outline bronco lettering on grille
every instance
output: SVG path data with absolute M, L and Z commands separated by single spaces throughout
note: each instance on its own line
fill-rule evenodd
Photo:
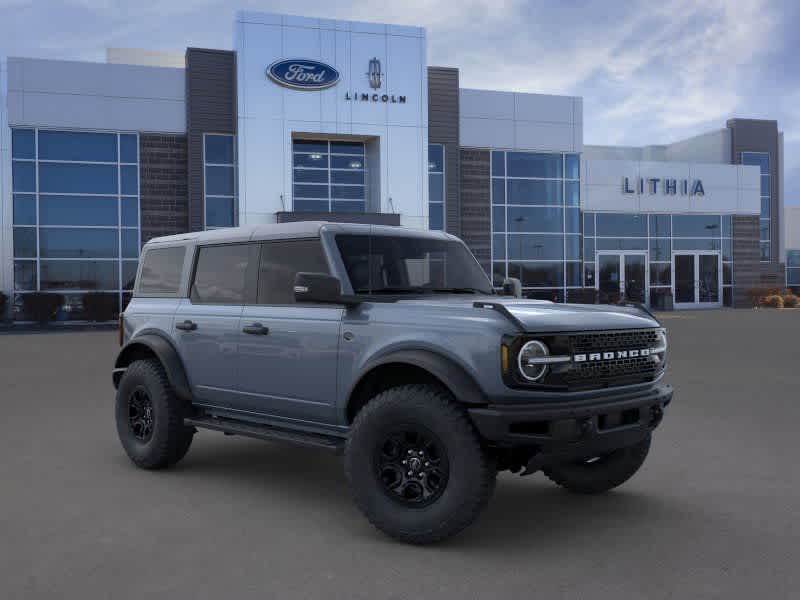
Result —
M 584 354 L 577 354 L 573 355 L 573 362 L 587 362 L 607 360 L 631 358 L 644 357 L 649 356 L 653 351 L 653 349 L 643 348 L 645 349 L 621 350 L 610 352 Z

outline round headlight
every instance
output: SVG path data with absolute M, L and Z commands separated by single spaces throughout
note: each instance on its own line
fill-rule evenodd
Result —
M 549 355 L 549 350 L 545 344 L 537 340 L 533 340 L 524 344 L 520 350 L 518 356 L 518 366 L 520 374 L 527 380 L 533 382 L 538 381 L 543 378 L 547 370 L 548 365 L 545 363 L 539 363 L 537 359 L 543 359 Z

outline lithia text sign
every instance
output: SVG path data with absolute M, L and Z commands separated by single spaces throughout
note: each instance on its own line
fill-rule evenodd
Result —
M 635 178 L 623 177 L 622 190 L 624 194 L 636 194 L 640 195 L 645 194 L 645 190 L 649 194 L 655 194 L 660 192 L 666 195 L 681 195 L 704 196 L 704 188 L 701 180 L 676 179 L 672 178 Z

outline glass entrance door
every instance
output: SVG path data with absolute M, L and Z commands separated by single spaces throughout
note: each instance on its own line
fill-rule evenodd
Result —
M 721 279 L 720 256 L 719 252 L 688 252 L 673 254 L 673 288 L 676 308 L 712 308 L 721 306 Z
M 645 253 L 639 252 L 608 253 L 598 252 L 596 270 L 597 275 L 596 284 L 599 294 L 601 303 L 614 303 L 622 299 L 647 304 L 647 258 Z

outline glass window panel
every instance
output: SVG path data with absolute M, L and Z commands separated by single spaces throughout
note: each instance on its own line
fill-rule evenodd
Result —
M 12 186 L 13 192 L 36 192 L 35 162 L 27 162 L 13 161 L 12 166 Z
M 12 158 L 29 159 L 35 159 L 35 132 L 31 129 L 12 129 Z
M 579 208 L 565 208 L 565 233 L 580 233 L 580 224 L 581 220 Z
M 720 250 L 720 240 L 713 238 L 673 238 L 673 250 Z
M 494 206 L 492 209 L 492 231 L 497 232 L 501 232 L 505 231 L 505 207 L 501 206 Z
M 720 216 L 716 215 L 673 215 L 673 235 L 676 237 L 719 237 L 721 234 Z
M 138 163 L 138 147 L 137 136 L 132 134 L 122 134 L 120 137 L 120 162 L 125 163 Z
M 295 153 L 293 156 L 293 166 L 297 167 L 320 168 L 328 168 L 328 156 L 325 154 L 314 153 L 310 154 L 299 154 Z
M 306 140 L 293 140 L 293 151 L 297 152 L 316 153 L 321 153 L 326 154 L 328 151 L 328 143 L 324 141 Z
M 117 165 L 109 165 L 63 164 L 57 163 L 39 163 L 39 192 L 68 193 L 117 194 Z
M 126 195 L 138 195 L 138 167 L 134 166 L 120 166 L 121 178 L 121 194 Z
M 42 260 L 40 280 L 41 290 L 75 289 L 80 290 L 119 290 L 119 263 L 115 261 L 95 261 L 85 260 L 63 261 L 52 261 Z
M 583 234 L 591 237 L 595 235 L 595 220 L 594 213 L 584 213 L 583 225 L 584 229 Z
M 493 151 L 491 155 L 491 176 L 505 176 L 505 152 L 501 151 Z
M 565 256 L 566 260 L 581 260 L 581 237 L 574 235 L 567 235 L 565 238 Z
M 771 196 L 770 189 L 770 175 L 761 175 L 761 197 L 767 197 Z
M 119 257 L 118 244 L 118 229 L 84 229 L 62 228 L 40 228 L 39 235 L 40 256 L 51 258 L 115 258 Z
M 300 183 L 328 183 L 328 177 L 329 171 L 326 169 L 311 169 L 295 168 L 293 171 L 294 177 L 294 181 Z
M 138 198 L 126 198 L 121 199 L 122 213 L 121 225 L 135 227 L 139 225 L 139 215 Z
M 118 162 L 117 145 L 117 134 L 64 131 L 49 131 L 39 130 L 38 135 L 38 154 L 39 160 L 52 160 L 102 162 Z
M 213 197 L 206 197 L 206 227 L 232 227 L 234 224 L 233 211 L 234 213 L 233 198 Z
M 111 196 L 70 196 L 41 194 L 40 199 L 40 225 L 57 225 L 116 226 L 118 222 L 118 198 Z
M 771 247 L 769 242 L 760 242 L 760 260 L 766 262 L 770 261 L 771 253 Z
M 443 202 L 444 200 L 443 193 L 444 195 L 444 183 L 443 174 L 429 174 L 429 202 Z
M 646 250 L 648 242 L 646 238 L 596 238 L 595 241 L 597 250 Z
M 723 260 L 729 261 L 733 261 L 732 248 L 732 240 L 729 238 L 723 238 L 722 241 L 722 254 Z
M 502 235 L 495 234 L 492 236 L 492 240 L 493 260 L 504 260 L 506 257 L 506 236 Z
M 569 206 L 573 206 L 578 207 L 580 204 L 580 183 L 576 182 L 567 181 L 565 184 L 565 204 Z
M 647 215 L 631 214 L 596 213 L 596 236 L 647 237 Z
M 515 277 L 521 280 L 523 286 L 538 287 L 559 287 L 563 286 L 564 280 L 564 262 L 542 262 L 538 263 L 532 262 L 508 262 L 508 273 L 510 277 Z
M 494 262 L 492 265 L 492 285 L 495 287 L 501 287 L 503 283 L 506 278 L 506 262 Z
M 561 260 L 564 256 L 564 240 L 562 236 L 558 235 L 553 236 L 520 234 L 517 235 L 511 234 L 508 237 L 508 258 L 514 260 Z
M 770 214 L 770 198 L 761 197 L 761 207 L 760 216 L 763 218 L 769 218 Z
M 443 172 L 444 166 L 444 150 L 442 145 L 438 144 L 431 144 L 428 146 L 429 158 L 429 172 Z
M 36 258 L 36 229 L 29 227 L 15 227 L 13 233 L 13 256 L 20 258 Z
M 294 197 L 299 198 L 322 198 L 327 199 L 329 196 L 329 187 L 326 185 L 296 184 L 294 186 Z
M 497 178 L 492 178 L 492 204 L 505 204 L 505 179 Z
M 36 291 L 37 287 L 37 277 L 36 275 L 37 265 L 36 261 L 30 260 L 24 261 L 14 261 L 14 291 Z
M 595 240 L 590 238 L 584 238 L 584 245 L 583 243 L 584 251 L 584 259 L 588 261 L 594 261 L 595 251 Z
M 537 290 L 523 290 L 523 297 L 527 299 L 546 300 L 558 303 L 564 302 L 564 295 L 562 289 L 545 289 Z
M 206 195 L 234 195 L 234 167 L 226 167 L 212 166 L 206 168 Z
M 762 174 L 769 174 L 769 153 L 759 152 L 743 152 L 741 156 L 742 164 L 760 166 Z
M 347 201 L 341 200 L 339 201 L 332 201 L 332 210 L 335 212 L 365 212 L 365 201 Z
M 787 284 L 793 286 L 800 285 L 800 268 L 791 268 L 793 269 L 788 269 L 787 274 Z
M 123 229 L 121 232 L 121 240 L 122 258 L 138 258 L 140 249 L 139 242 L 139 232 L 135 229 Z
M 144 256 L 138 293 L 152 295 L 176 295 L 178 291 L 186 253 L 185 245 L 165 248 L 150 248 Z
M 671 261 L 671 243 L 670 239 L 657 239 L 651 238 L 650 243 L 650 261 Z
M 671 285 L 671 263 L 657 263 L 655 264 L 650 264 L 650 285 Z
M 800 250 L 787 250 L 787 267 L 800 267 Z
M 595 262 L 588 262 L 584 264 L 584 285 L 587 287 L 595 287 Z
M 728 307 L 733 307 L 733 298 L 732 289 L 729 287 L 723 287 L 723 306 Z
M 576 154 L 565 154 L 565 178 L 570 179 L 574 179 L 576 180 L 580 178 L 580 155 Z
M 562 184 L 558 181 L 516 180 L 508 179 L 508 203 L 522 205 L 559 205 L 563 204 L 562 193 Z
M 311 212 L 329 212 L 329 203 L 327 199 L 325 200 L 294 200 L 294 211 Z
M 732 284 L 732 263 L 723 263 L 723 284 Z
M 562 164 L 562 154 L 556 154 L 534 153 L 518 152 L 507 152 L 507 159 L 508 177 L 561 178 L 563 173 Z
M 331 171 L 331 183 L 352 184 L 357 184 L 364 185 L 365 177 L 364 171 L 351 170 L 349 171 Z M 443 175 L 439 174 L 430 174 L 429 178 L 438 178 L 440 188 Z
M 138 261 L 124 260 L 126 261 L 122 261 L 122 289 L 127 290 L 132 290 L 134 286 L 138 265 Z
M 650 228 L 650 237 L 671 237 L 671 222 L 670 215 L 666 214 L 653 214 L 649 216 Z
M 330 150 L 331 154 L 347 154 L 364 156 L 364 146 L 363 142 L 354 142 L 334 141 L 330 143 Z
M 566 270 L 566 280 L 565 285 L 571 287 L 581 287 L 582 269 L 582 263 L 578 262 L 565 262 Z
M 234 137 L 227 135 L 205 135 L 205 163 L 210 164 L 223 164 L 230 165 L 234 164 Z
M 359 157 L 349 156 L 331 156 L 330 159 L 331 168 L 339 169 L 362 170 L 364 169 L 364 159 Z
M 760 238 L 763 242 L 770 239 L 770 220 L 761 219 L 759 224 Z
M 258 304 L 274 305 L 279 304 L 294 304 L 294 280 L 298 272 L 329 273 L 329 268 L 321 244 L 320 240 L 304 240 L 302 241 L 272 242 L 262 244 L 261 249 L 258 282 Z
M 721 218 L 721 227 L 722 227 L 721 231 L 723 237 L 732 237 L 732 217 L 729 215 L 723 215 Z
M 444 227 L 444 212 L 442 203 L 431 203 L 429 206 L 429 229 L 436 230 L 442 230 Z
M 563 230 L 563 209 L 552 207 L 527 207 L 509 206 L 507 215 L 508 231 L 523 232 L 552 233 L 561 233 Z
M 36 196 L 33 194 L 13 194 L 13 224 L 18 225 L 36 225 L 36 204 L 35 200 Z
M 331 197 L 335 199 L 341 199 L 364 200 L 365 194 L 364 186 L 355 186 L 333 185 L 331 187 Z
M 224 246 L 201 247 L 199 251 L 190 296 L 193 303 L 208 304 L 242 304 L 244 300 L 245 276 L 249 260 L 251 244 L 233 244 Z

